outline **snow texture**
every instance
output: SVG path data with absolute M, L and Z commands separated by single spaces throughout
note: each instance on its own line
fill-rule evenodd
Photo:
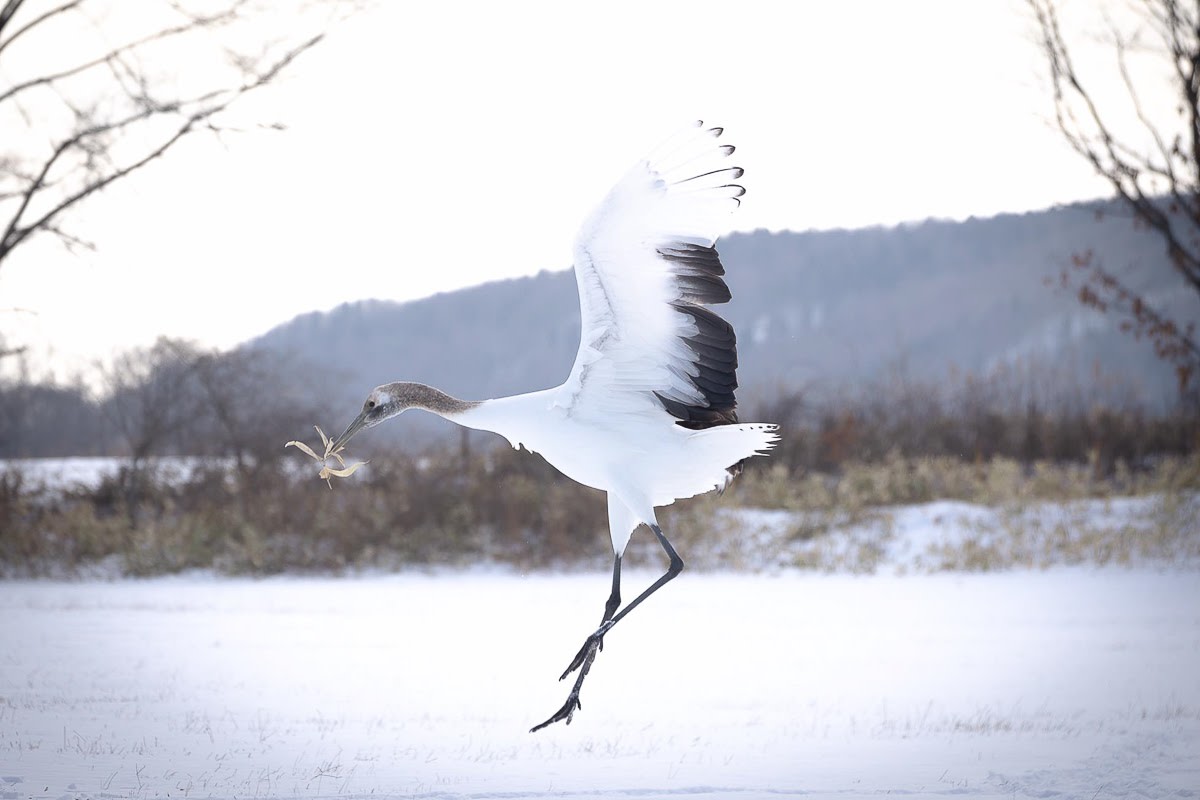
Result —
M 988 549 L 995 555 L 989 569 L 1115 563 L 1131 566 L 1181 567 L 1200 570 L 1200 494 L 1182 498 L 1174 505 L 1162 494 L 995 507 L 951 500 L 871 509 L 862 522 L 832 522 L 813 512 L 736 508 L 720 509 L 732 529 L 744 533 L 734 552 L 718 552 L 708 559 L 762 572 L 799 566 L 828 571 L 853 571 L 901 574 L 962 568 L 962 558 L 972 550 Z M 1086 536 L 1109 536 L 1108 546 L 1122 546 L 1107 553 L 1101 543 L 1080 544 Z M 796 530 L 828 523 L 829 529 L 811 537 L 797 535 Z M 1156 534 L 1156 525 L 1172 532 L 1163 538 Z M 709 545 L 720 549 L 725 543 L 710 541 Z
M 927 575 L 684 575 L 612 630 L 583 691 L 583 708 L 572 725 L 527 733 L 561 704 L 568 688 L 555 680 L 601 613 L 609 577 L 599 574 L 527 577 L 482 572 L 302 579 L 230 580 L 197 575 L 134 582 L 0 582 L 0 798 L 465 797 L 647 798 L 874 797 L 887 792 L 921 797 L 1020 798 L 1195 797 L 1200 786 L 1200 581 L 1195 571 L 1140 567 Z M 631 570 L 624 578 L 628 597 L 655 575 Z
M 14 470 L 20 473 L 29 484 L 56 491 L 75 489 L 95 489 L 104 481 L 114 478 L 129 463 L 127 459 L 102 456 L 78 456 L 58 458 L 0 459 L 0 470 Z M 228 467 L 232 459 L 215 457 L 166 456 L 147 458 L 146 463 L 159 479 L 169 482 L 183 482 L 189 479 L 196 470 L 207 466 Z

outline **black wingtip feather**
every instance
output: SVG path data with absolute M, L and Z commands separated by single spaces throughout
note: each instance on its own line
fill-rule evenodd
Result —
M 673 368 L 677 378 L 688 382 L 702 398 L 698 403 L 683 402 L 658 392 L 653 394 L 680 426 L 696 430 L 737 423 L 735 391 L 737 387 L 736 370 L 737 366 L 736 335 L 731 324 L 703 306 L 730 301 L 731 293 L 723 278 L 725 271 L 715 248 L 699 240 L 688 241 L 680 239 L 657 248 L 658 255 L 669 263 L 680 298 L 671 304 L 676 311 L 688 317 L 694 326 L 694 332 L 680 336 L 693 355 L 686 375 Z M 734 181 L 746 174 L 743 168 L 734 166 L 707 172 L 678 182 L 684 183 L 724 172 Z M 731 189 L 730 196 L 739 206 L 746 191 L 740 184 L 728 183 L 717 188 Z M 732 155 L 737 148 L 727 144 L 716 147 L 722 156 Z M 723 135 L 723 127 L 713 127 L 705 131 L 715 138 Z M 731 476 L 740 471 L 742 461 L 728 468 Z
M 688 405 L 674 400 L 665 396 L 658 392 L 653 392 L 666 411 L 676 418 L 679 426 L 694 430 L 700 430 L 717 426 L 737 423 L 736 409 L 732 407 L 724 409 L 719 409 Z
M 718 364 L 735 371 L 738 364 L 736 350 L 722 347 L 716 347 L 692 340 L 684 340 L 689 348 L 696 354 L 698 362 Z
M 727 302 L 731 299 L 731 293 L 722 277 L 725 271 L 715 247 L 685 242 L 674 242 L 656 247 L 658 255 L 672 264 L 672 272 L 680 292 L 680 299 L 693 303 L 704 304 L 717 304 Z
M 728 302 L 731 298 L 731 293 L 726 283 L 718 276 L 699 274 L 680 275 L 676 280 L 681 292 L 681 299 L 696 303 L 711 304 L 718 304 Z
M 707 177 L 724 173 L 730 173 L 731 179 L 738 179 L 744 176 L 745 172 L 743 168 L 734 166 L 718 169 L 692 176 L 675 182 L 673 185 L 681 185 Z
M 701 429 L 720 425 L 736 423 L 736 335 L 731 324 L 707 309 L 682 300 L 671 305 L 675 310 L 688 316 L 695 327 L 695 332 L 682 338 L 696 356 L 692 364 L 694 373 L 687 376 L 688 381 L 703 396 L 703 404 L 689 405 L 655 393 L 665 409 L 677 419 L 677 424 L 692 429 Z
M 716 251 L 712 246 L 697 245 L 685 243 L 674 243 L 656 248 L 659 255 L 666 260 L 676 265 L 673 271 L 676 275 L 683 274 L 704 274 L 723 277 L 725 270 Z

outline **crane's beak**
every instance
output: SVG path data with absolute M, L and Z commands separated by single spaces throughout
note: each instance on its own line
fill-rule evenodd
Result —
M 369 427 L 367 423 L 367 414 L 364 409 L 349 425 L 331 444 L 329 450 L 330 453 L 335 452 L 346 445 L 347 442 L 357 433 L 364 428 Z

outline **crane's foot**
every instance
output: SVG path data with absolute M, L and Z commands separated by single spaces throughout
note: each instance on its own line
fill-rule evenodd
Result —
M 531 733 L 536 732 L 556 722 L 565 721 L 567 725 L 571 723 L 575 710 L 583 708 L 579 698 L 579 684 L 578 682 L 569 695 L 564 705 L 547 720 L 530 729 Z
M 579 673 L 564 705 L 554 714 L 544 722 L 532 728 L 530 732 L 535 732 L 556 722 L 565 721 L 567 725 L 572 721 L 575 711 L 583 708 L 579 696 L 582 685 L 595 659 L 596 655 L 602 647 L 604 634 L 612 627 L 612 620 L 606 620 L 597 630 L 589 636 L 568 667 L 560 677 L 560 681 L 578 669 Z
M 614 623 L 609 619 L 604 621 L 598 629 L 587 638 L 577 654 L 558 680 L 563 680 L 574 671 L 587 665 L 583 670 L 584 675 L 588 671 L 598 651 L 603 651 L 603 638 Z

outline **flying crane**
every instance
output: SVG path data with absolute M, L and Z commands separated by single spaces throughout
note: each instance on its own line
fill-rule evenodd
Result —
M 515 448 L 524 446 L 579 483 L 606 492 L 614 560 L 611 591 L 599 627 L 588 636 L 560 679 L 579 672 L 563 706 L 533 731 L 562 720 L 569 724 L 580 703 L 580 691 L 607 633 L 641 603 L 680 573 L 684 563 L 656 521 L 655 508 L 727 486 L 750 456 L 764 455 L 778 439 L 775 424 L 738 422 L 736 411 L 736 338 L 732 325 L 706 307 L 731 299 L 714 242 L 728 215 L 741 204 L 743 170 L 725 161 L 735 148 L 719 142 L 723 129 L 698 122 L 631 168 L 584 223 L 574 245 L 574 265 L 581 315 L 581 341 L 571 372 L 562 386 L 483 401 L 462 401 L 430 386 L 409 382 L 386 383 L 371 391 L 360 413 L 328 449 L 337 452 L 354 435 L 412 408 L 423 409 L 470 428 L 499 433 Z M 667 572 L 621 608 L 621 559 L 633 531 L 641 525 L 649 527 L 670 560 Z

